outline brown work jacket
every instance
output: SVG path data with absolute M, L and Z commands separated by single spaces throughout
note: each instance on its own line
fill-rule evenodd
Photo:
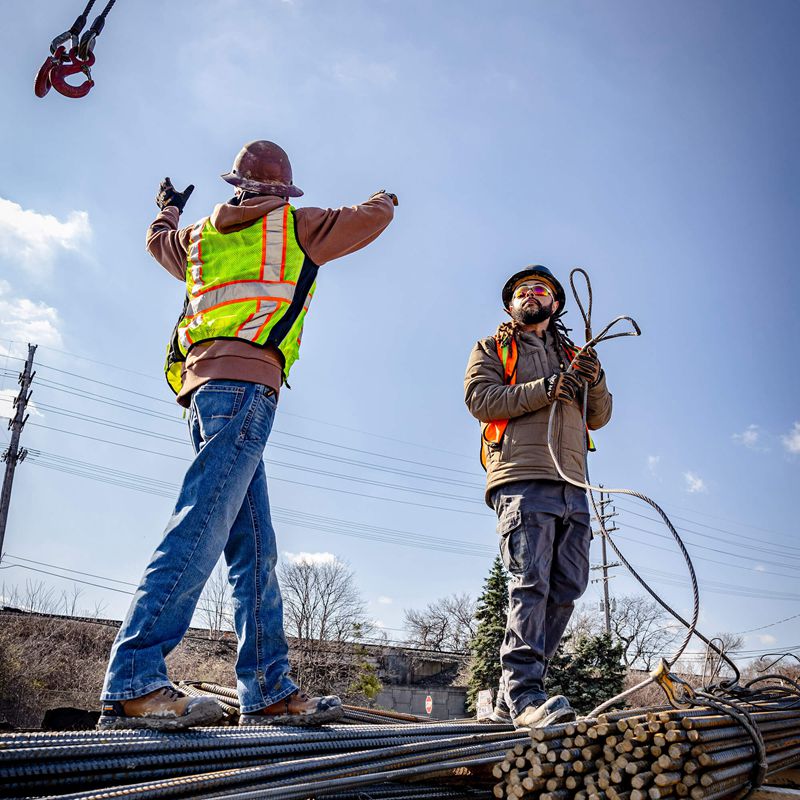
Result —
M 394 208 L 391 198 L 386 193 L 379 193 L 360 205 L 335 209 L 297 208 L 295 212 L 296 235 L 299 245 L 310 259 L 319 266 L 356 251 L 370 243 L 387 227 L 393 218 Z M 199 344 L 191 349 L 184 365 L 183 386 L 177 400 L 182 406 L 189 407 L 191 392 L 211 379 L 248 381 L 269 386 L 279 391 L 282 380 L 283 356 L 275 346 L 256 347 L 243 341 L 218 340 Z M 146 250 L 173 276 L 185 282 L 188 244 L 193 225 L 179 228 L 179 213 L 176 207 L 168 207 L 160 212 L 147 231 Z M 245 200 L 240 205 L 218 204 L 211 215 L 211 222 L 221 234 L 243 229 L 275 209 L 287 204 L 285 199 L 271 196 L 262 196 Z
M 491 506 L 491 493 L 497 486 L 515 481 L 543 479 L 562 480 L 555 467 L 547 446 L 548 419 L 551 405 L 546 396 L 545 380 L 559 369 L 565 358 L 556 352 L 553 336 L 548 329 L 544 341 L 533 333 L 518 333 L 517 384 L 506 385 L 502 361 L 498 355 L 494 336 L 477 341 L 470 355 L 465 376 L 465 402 L 471 414 L 481 422 L 503 419 L 510 419 L 501 446 L 489 448 L 487 460 L 486 502 Z M 579 481 L 585 481 L 585 456 L 587 449 L 587 433 L 582 420 L 582 400 L 573 403 L 560 402 L 554 425 L 554 448 L 563 470 L 569 477 Z M 604 372 L 598 384 L 589 389 L 587 423 L 592 430 L 602 427 L 611 419 L 612 397 L 607 388 Z

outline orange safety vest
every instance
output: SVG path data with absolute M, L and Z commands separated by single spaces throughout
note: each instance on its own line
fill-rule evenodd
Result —
M 481 444 L 480 459 L 482 467 L 486 470 L 488 445 L 500 446 L 510 420 L 506 419 L 500 419 L 481 424 Z M 501 344 L 499 338 L 495 337 L 496 349 L 504 370 L 504 384 L 511 385 L 516 385 L 518 354 L 518 349 L 516 338 L 512 336 L 508 345 Z M 579 350 L 564 346 L 564 352 L 570 363 Z M 587 447 L 590 452 L 594 452 L 596 448 L 587 425 Z

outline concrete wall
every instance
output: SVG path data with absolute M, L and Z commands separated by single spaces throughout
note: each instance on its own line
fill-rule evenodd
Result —
M 426 696 L 430 695 L 433 701 L 433 708 L 430 717 L 434 719 L 447 719 L 462 718 L 466 716 L 465 705 L 466 689 L 453 687 L 443 688 L 427 689 L 423 687 L 393 686 L 385 686 L 375 700 L 375 705 L 380 708 L 426 716 L 425 705 Z

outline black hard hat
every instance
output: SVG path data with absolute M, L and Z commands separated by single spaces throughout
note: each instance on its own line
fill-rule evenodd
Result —
M 538 277 L 543 279 L 547 283 L 551 284 L 555 290 L 555 298 L 559 303 L 559 308 L 557 314 L 561 314 L 565 308 L 566 296 L 562 286 L 549 269 L 541 265 L 530 265 L 519 271 L 510 277 L 504 286 L 502 293 L 502 299 L 505 308 L 509 308 L 512 299 L 514 286 L 525 278 L 532 277 Z

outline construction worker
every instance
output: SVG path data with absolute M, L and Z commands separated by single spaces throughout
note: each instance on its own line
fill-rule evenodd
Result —
M 114 644 L 103 690 L 99 728 L 138 728 L 177 729 L 215 722 L 222 711 L 213 699 L 190 697 L 175 689 L 168 678 L 164 657 L 179 643 L 188 628 L 202 590 L 220 555 L 224 553 L 231 587 L 238 648 L 236 671 L 242 725 L 280 724 L 314 725 L 339 719 L 343 712 L 339 697 L 309 697 L 291 680 L 281 595 L 276 576 L 277 551 L 262 457 L 273 422 L 280 390 L 298 356 L 304 319 L 313 295 L 319 266 L 370 244 L 390 224 L 398 198 L 382 189 L 361 205 L 337 209 L 293 208 L 288 201 L 304 194 L 293 182 L 288 154 L 271 141 L 253 141 L 243 147 L 223 180 L 237 188 L 233 198 L 193 225 L 179 228 L 179 219 L 193 187 L 180 192 L 165 178 L 156 199 L 160 212 L 147 231 L 147 250 L 167 271 L 186 284 L 186 304 L 169 346 L 166 374 L 180 404 L 189 409 L 189 429 L 195 453 L 162 540 L 152 558 Z
M 568 477 L 584 482 L 588 434 L 582 419 L 582 393 L 588 392 L 588 429 L 603 427 L 611 418 L 612 400 L 596 353 L 589 347 L 578 354 L 572 371 L 569 367 L 577 350 L 559 319 L 566 302 L 564 288 L 548 269 L 537 264 L 519 271 L 506 282 L 502 292 L 503 305 L 511 320 L 500 325 L 495 335 L 478 341 L 471 352 L 465 376 L 465 400 L 469 410 L 482 424 L 482 460 L 487 471 L 486 502 L 497 512 L 500 553 L 510 575 L 508 620 L 500 655 L 502 676 L 492 719 L 501 723 L 513 719 L 515 727 L 532 727 L 571 720 L 576 717 L 565 696 L 548 697 L 544 687 L 548 664 L 557 649 L 576 602 L 586 589 L 589 571 L 590 519 L 586 493 L 560 478 L 548 449 L 548 421 L 552 403 L 558 403 L 553 446 L 560 464 Z

